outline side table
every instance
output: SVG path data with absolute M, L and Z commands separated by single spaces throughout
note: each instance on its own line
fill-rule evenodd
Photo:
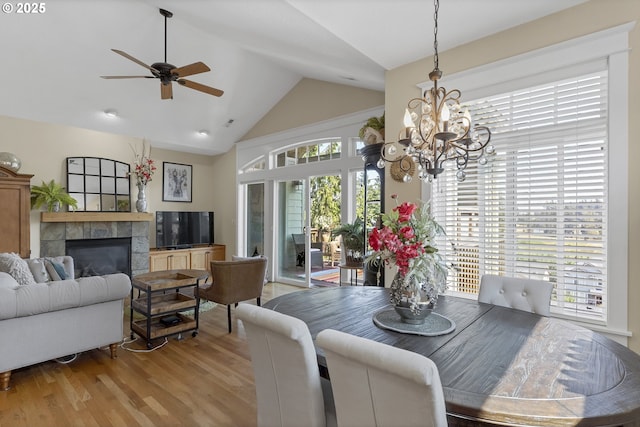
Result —
M 339 264 L 340 272 L 340 286 L 342 286 L 342 274 L 344 269 L 349 275 L 349 282 L 352 287 L 355 283 L 356 287 L 358 283 L 358 272 L 363 270 L 363 265 L 355 265 Z M 355 274 L 355 279 L 353 278 Z
M 199 285 L 207 280 L 209 274 L 207 270 L 183 269 L 177 270 L 159 271 L 141 274 L 132 278 L 130 318 L 131 337 L 133 340 L 134 332 L 147 341 L 147 349 L 152 347 L 151 340 L 188 331 L 192 331 L 193 338 L 197 335 L 199 322 Z M 178 312 L 193 309 L 194 313 L 193 317 L 184 315 Z M 142 314 L 144 319 L 134 321 L 134 311 Z M 193 288 L 193 295 L 188 295 L 180 290 Z M 134 290 L 138 290 L 138 298 L 134 297 Z

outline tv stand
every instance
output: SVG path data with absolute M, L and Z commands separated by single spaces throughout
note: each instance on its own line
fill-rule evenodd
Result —
M 212 245 L 195 246 L 188 248 L 180 248 L 170 249 L 166 248 L 160 249 L 151 249 L 149 253 L 149 272 L 181 269 L 201 269 L 210 270 L 210 261 L 215 260 L 219 260 L 224 261 L 226 257 L 226 245 L 214 244 Z

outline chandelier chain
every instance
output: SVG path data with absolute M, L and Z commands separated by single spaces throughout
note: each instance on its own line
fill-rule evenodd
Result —
M 437 70 L 439 69 L 438 42 L 437 40 L 438 28 L 438 16 L 439 4 L 439 0 L 434 0 L 434 45 L 433 43 L 434 49 L 434 69 Z

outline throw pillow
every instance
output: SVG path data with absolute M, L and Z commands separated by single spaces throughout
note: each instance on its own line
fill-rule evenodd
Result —
M 50 278 L 45 266 L 45 261 L 42 257 L 37 259 L 32 259 L 26 260 L 27 263 L 34 278 L 36 283 L 44 283 L 50 281 Z
M 66 280 L 68 277 L 63 265 L 57 262 L 50 259 L 46 259 L 46 267 L 49 274 L 52 278 L 52 280 Z M 53 270 L 57 279 L 53 279 L 54 274 L 50 273 Z
M 36 283 L 32 274 L 26 261 L 17 254 L 13 253 L 2 253 L 0 256 L 0 270 L 11 275 L 20 285 L 27 285 Z

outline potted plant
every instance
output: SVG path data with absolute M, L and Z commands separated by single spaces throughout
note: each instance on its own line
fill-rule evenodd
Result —
M 46 206 L 48 212 L 56 212 L 60 210 L 61 205 L 66 205 L 72 207 L 73 209 L 77 209 L 77 201 L 66 192 L 64 187 L 52 180 L 48 183 L 42 182 L 42 185 L 38 186 L 33 186 L 31 189 L 31 209 L 37 209 L 44 205 Z
M 379 117 L 372 117 L 368 119 L 359 131 L 359 136 L 362 141 L 367 145 L 371 145 L 384 142 L 385 136 L 385 116 L 383 112 L 383 115 Z
M 346 258 L 346 264 L 350 266 L 359 266 L 363 265 L 363 260 L 365 241 L 364 223 L 359 217 L 352 223 L 342 224 L 331 232 L 333 237 L 340 236 L 342 239 L 341 247 L 344 247 Z

